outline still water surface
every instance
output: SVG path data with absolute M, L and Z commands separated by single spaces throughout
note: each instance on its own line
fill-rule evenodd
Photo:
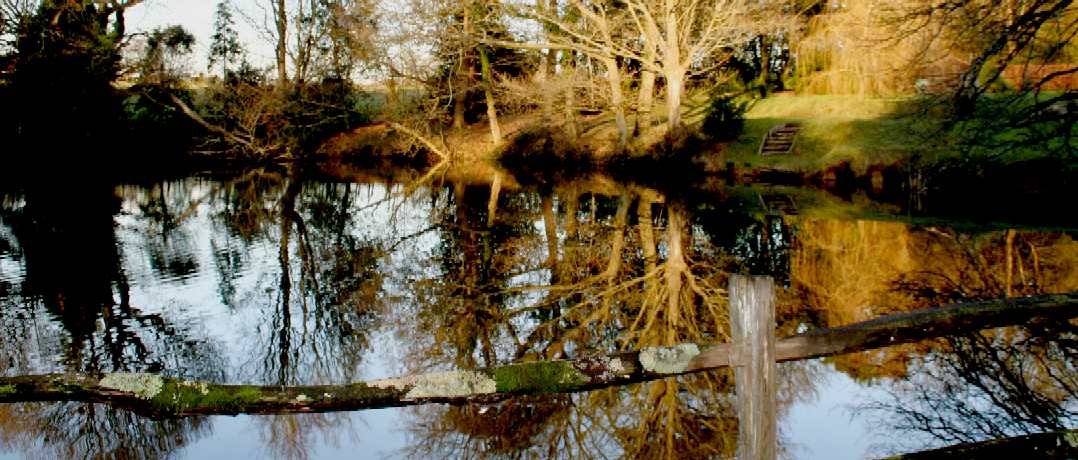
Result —
M 0 366 L 5 375 L 71 371 L 148 372 L 227 383 L 332 384 L 441 369 L 467 368 L 689 341 L 723 342 L 728 334 L 725 285 L 729 273 L 771 274 L 782 287 L 777 312 L 779 337 L 817 328 L 839 326 L 892 313 L 964 300 L 1078 290 L 1078 245 L 1073 232 L 912 219 L 899 207 L 877 204 L 860 195 L 842 198 L 818 191 L 763 187 L 718 187 L 679 194 L 599 177 L 523 186 L 506 174 L 492 180 L 433 174 L 405 181 L 363 171 L 327 176 L 257 170 L 226 177 L 195 176 L 142 184 L 55 184 L 0 194 Z M 737 426 L 732 374 L 725 370 L 589 393 L 522 398 L 491 406 L 439 406 L 313 415 L 210 417 L 152 421 L 108 406 L 73 403 L 0 405 L 0 446 L 9 457 L 240 458 L 285 457 L 334 458 L 625 458 L 729 458 L 735 454 Z M 856 458 L 1076 426 L 1075 324 L 1017 327 L 780 366 L 779 421 L 782 451 L 791 458 Z

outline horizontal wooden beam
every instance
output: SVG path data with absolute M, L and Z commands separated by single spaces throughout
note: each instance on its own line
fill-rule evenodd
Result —
M 1032 458 L 1053 459 L 1078 458 L 1078 430 L 1064 430 L 1055 432 L 1039 433 L 950 446 L 937 449 L 888 457 L 886 460 L 947 460 L 977 458 Z
M 57 401 L 80 401 L 106 403 L 151 416 L 172 416 L 249 413 L 254 414 L 342 411 L 433 403 L 491 403 L 517 395 L 574 392 L 657 379 L 730 366 L 731 347 L 728 343 L 708 346 L 686 343 L 668 347 L 647 347 L 638 351 L 579 357 L 575 359 L 521 363 L 471 371 L 452 371 L 338 385 L 304 386 L 226 385 L 171 378 L 153 374 L 126 373 L 104 374 L 58 374 L 0 377 L 0 402 Z M 1078 293 L 1063 294 L 959 304 L 898 314 L 837 328 L 815 330 L 776 342 L 776 361 L 792 361 L 853 352 L 990 328 L 1046 321 L 1064 321 L 1078 316 Z
M 780 362 L 801 360 L 862 351 L 985 329 L 1044 321 L 1067 320 L 1078 316 L 1078 292 L 1070 293 L 963 303 L 890 315 L 841 327 L 819 329 L 779 340 L 776 345 L 776 361 Z M 690 363 L 689 372 L 730 366 L 731 347 L 728 343 L 708 346 Z

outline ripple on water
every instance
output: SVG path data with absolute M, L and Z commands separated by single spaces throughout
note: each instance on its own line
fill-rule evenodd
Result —
M 13 257 L 8 253 L 4 253 L 0 252 L 0 284 L 15 284 L 21 282 L 25 277 L 25 268 L 22 261 Z M 0 296 L 4 295 L 5 289 L 0 288 Z

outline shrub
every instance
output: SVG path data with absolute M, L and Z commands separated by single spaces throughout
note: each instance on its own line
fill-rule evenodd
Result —
M 264 83 L 260 72 L 229 72 L 225 80 L 209 87 L 196 103 L 200 115 L 210 123 L 249 143 L 242 145 L 232 145 L 229 140 L 212 133 L 207 140 L 218 148 L 238 151 L 246 149 L 259 156 L 297 158 L 311 153 L 325 140 L 335 134 L 369 123 L 375 114 L 359 101 L 360 96 L 349 81 L 329 77 L 319 82 L 291 86 L 284 91 Z
M 702 134 L 714 141 L 730 141 L 739 137 L 743 131 L 745 122 L 746 103 L 737 101 L 735 97 L 729 96 L 716 96 L 710 103 L 707 114 L 702 125 Z
M 124 124 L 129 138 L 141 142 L 159 143 L 178 148 L 187 145 L 200 131 L 196 124 L 178 110 L 170 101 L 170 95 L 174 94 L 189 105 L 192 98 L 190 92 L 182 89 L 173 89 L 157 85 L 137 85 L 127 91 L 127 95 L 122 101 L 121 106 Z

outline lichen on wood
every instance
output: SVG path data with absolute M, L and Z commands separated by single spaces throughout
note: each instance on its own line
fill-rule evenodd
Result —
M 163 378 L 155 374 L 139 373 L 110 373 L 104 375 L 98 382 L 99 386 L 106 389 L 130 393 L 142 399 L 150 400 L 159 394 L 162 389 L 164 382 Z
M 408 391 L 403 398 L 407 400 L 416 400 L 426 398 L 448 398 L 482 394 L 489 394 L 497 391 L 495 381 L 485 374 L 472 371 L 449 371 L 390 379 L 386 379 L 372 382 L 371 386 L 382 388 L 394 388 Z
M 690 363 L 700 352 L 699 347 L 691 342 L 672 346 L 660 347 L 646 347 L 640 351 L 639 360 L 644 370 L 657 374 L 678 374 L 686 372 L 689 368 Z

